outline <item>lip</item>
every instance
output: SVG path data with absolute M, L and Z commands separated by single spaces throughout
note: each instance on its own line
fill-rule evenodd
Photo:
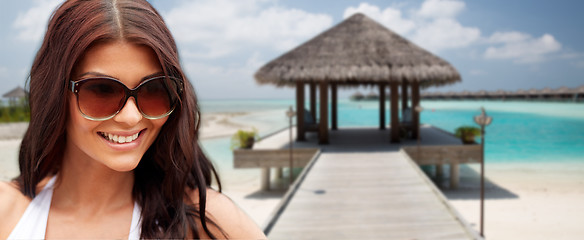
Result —
M 130 136 L 134 134 L 139 133 L 139 136 L 134 141 L 127 143 L 115 143 L 108 140 L 103 137 L 98 133 L 96 133 L 101 140 L 108 146 L 112 149 L 116 151 L 130 151 L 135 149 L 140 145 L 145 134 L 147 134 L 147 129 L 143 129 L 141 130 L 128 132 L 112 131 L 113 132 L 107 131 L 102 131 L 105 133 L 109 133 L 122 136 Z

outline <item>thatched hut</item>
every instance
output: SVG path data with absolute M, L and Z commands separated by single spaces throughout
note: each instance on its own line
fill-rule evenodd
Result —
M 2 95 L 3 98 L 7 98 L 9 100 L 9 104 L 12 106 L 16 104 L 17 103 L 19 99 L 25 98 L 27 94 L 26 90 L 19 86 Z
M 355 92 L 357 93 L 352 94 L 350 97 L 351 100 L 357 101 L 362 100 L 364 99 L 364 95 L 360 92 Z
M 459 95 L 461 99 L 468 99 L 472 97 L 472 93 L 470 91 L 466 90 L 465 90 L 461 92 L 460 91 Z
M 553 92 L 551 88 L 547 87 L 539 91 L 538 92 L 539 95 L 537 96 L 541 99 L 551 99 L 552 97 Z
M 574 89 L 574 95 L 575 93 L 574 101 L 580 101 L 584 99 L 584 85 L 583 85 L 579 87 Z
M 528 93 L 527 91 L 523 89 L 520 89 L 516 91 L 511 94 L 511 96 L 515 99 L 524 99 L 528 98 Z
M 475 93 L 474 94 L 475 98 L 478 99 L 488 99 L 489 97 L 489 95 L 487 91 L 485 90 L 481 90 Z
M 562 100 L 571 100 L 573 101 L 576 97 L 576 93 L 575 89 L 571 89 L 564 86 L 561 87 L 555 90 L 553 90 L 553 94 L 557 99 Z
M 489 92 L 490 98 L 493 99 L 498 99 L 505 100 L 507 97 L 509 93 L 507 91 L 500 89 L 498 90 L 493 92 Z
M 379 99 L 379 95 L 378 94 L 374 92 L 371 92 L 365 96 L 365 100 L 377 100 Z
M 538 90 L 534 88 L 530 88 L 527 92 L 528 99 L 534 99 L 538 97 L 539 96 L 539 92 Z
M 379 87 L 380 119 L 380 128 L 385 129 L 385 90 L 389 84 L 391 95 L 391 142 L 399 142 L 398 95 L 398 88 L 401 84 L 402 109 L 408 108 L 408 86 L 411 90 L 413 107 L 418 105 L 420 87 L 437 86 L 454 83 L 460 80 L 460 76 L 456 69 L 446 61 L 421 48 L 359 12 L 313 38 L 261 67 L 255 74 L 256 81 L 260 84 L 273 84 L 279 86 L 285 86 L 296 87 L 297 119 L 303 119 L 304 97 L 304 85 L 309 84 L 311 93 L 310 98 L 311 104 L 316 102 L 315 89 L 318 84 L 320 95 L 319 143 L 328 143 L 328 91 L 330 86 L 331 93 L 332 107 L 331 119 L 332 129 L 337 129 L 337 90 L 339 86 L 355 87 L 360 85 L 375 86 Z M 305 129 L 302 121 L 297 121 L 297 139 L 301 141 L 305 139 Z M 419 130 L 419 114 L 414 111 L 413 118 L 413 137 Z

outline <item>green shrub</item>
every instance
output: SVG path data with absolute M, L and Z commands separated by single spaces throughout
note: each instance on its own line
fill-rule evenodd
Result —
M 239 130 L 232 136 L 231 141 L 231 150 L 236 149 L 234 148 L 250 149 L 252 148 L 255 141 L 259 139 L 259 137 L 256 129 L 254 127 L 252 131 Z
M 455 136 L 459 137 L 461 139 L 463 143 L 467 144 L 471 143 L 475 143 L 474 138 L 481 135 L 481 129 L 477 127 L 471 126 L 462 126 L 455 129 Z
M 9 122 L 26 122 L 30 121 L 30 113 L 28 108 L 28 104 L 26 103 L 25 99 L 20 99 L 19 101 L 11 104 L 3 103 L 0 104 L 0 122 L 6 123 Z

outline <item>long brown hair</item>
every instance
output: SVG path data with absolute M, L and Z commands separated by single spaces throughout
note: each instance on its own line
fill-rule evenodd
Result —
M 135 177 L 133 196 L 143 210 L 141 238 L 186 238 L 190 232 L 195 237 L 202 235 L 197 230 L 197 217 L 208 237 L 216 238 L 208 229 L 207 222 L 217 227 L 206 215 L 206 191 L 210 186 L 214 177 L 221 192 L 221 186 L 215 169 L 198 144 L 199 113 L 195 91 L 180 67 L 177 47 L 171 34 L 158 12 L 146 0 L 71 0 L 63 3 L 53 14 L 49 22 L 47 31 L 42 44 L 34 60 L 29 77 L 29 99 L 31 118 L 29 126 L 21 145 L 19 158 L 20 176 L 16 178 L 23 194 L 32 198 L 36 195 L 36 187 L 41 180 L 58 172 L 62 161 L 66 137 L 66 128 L 68 112 L 67 83 L 76 63 L 87 49 L 96 42 L 123 41 L 149 46 L 156 53 L 165 74 L 183 79 L 184 88 L 179 105 L 166 121 L 157 138 L 144 155 L 134 171 Z M 188 192 L 199 190 L 199 202 L 196 206 L 184 199 L 189 199 Z

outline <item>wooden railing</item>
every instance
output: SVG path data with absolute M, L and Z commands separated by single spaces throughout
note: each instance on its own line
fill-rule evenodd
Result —
M 481 163 L 481 146 L 477 144 L 471 145 L 445 145 L 423 146 L 412 146 L 402 147 L 402 149 L 408 156 L 411 159 L 419 165 L 436 165 L 436 173 L 440 178 L 442 174 L 442 164 L 450 164 L 450 188 L 457 188 L 459 183 L 459 164 L 477 163 Z
M 237 149 L 233 151 L 234 168 L 262 168 L 261 183 L 261 190 L 269 190 L 270 174 L 270 168 L 277 168 L 277 174 L 281 172 L 281 168 L 290 167 L 290 149 Z M 320 154 L 320 149 L 316 148 L 301 148 L 293 149 L 292 153 L 293 165 L 294 168 L 303 168 L 314 158 Z

